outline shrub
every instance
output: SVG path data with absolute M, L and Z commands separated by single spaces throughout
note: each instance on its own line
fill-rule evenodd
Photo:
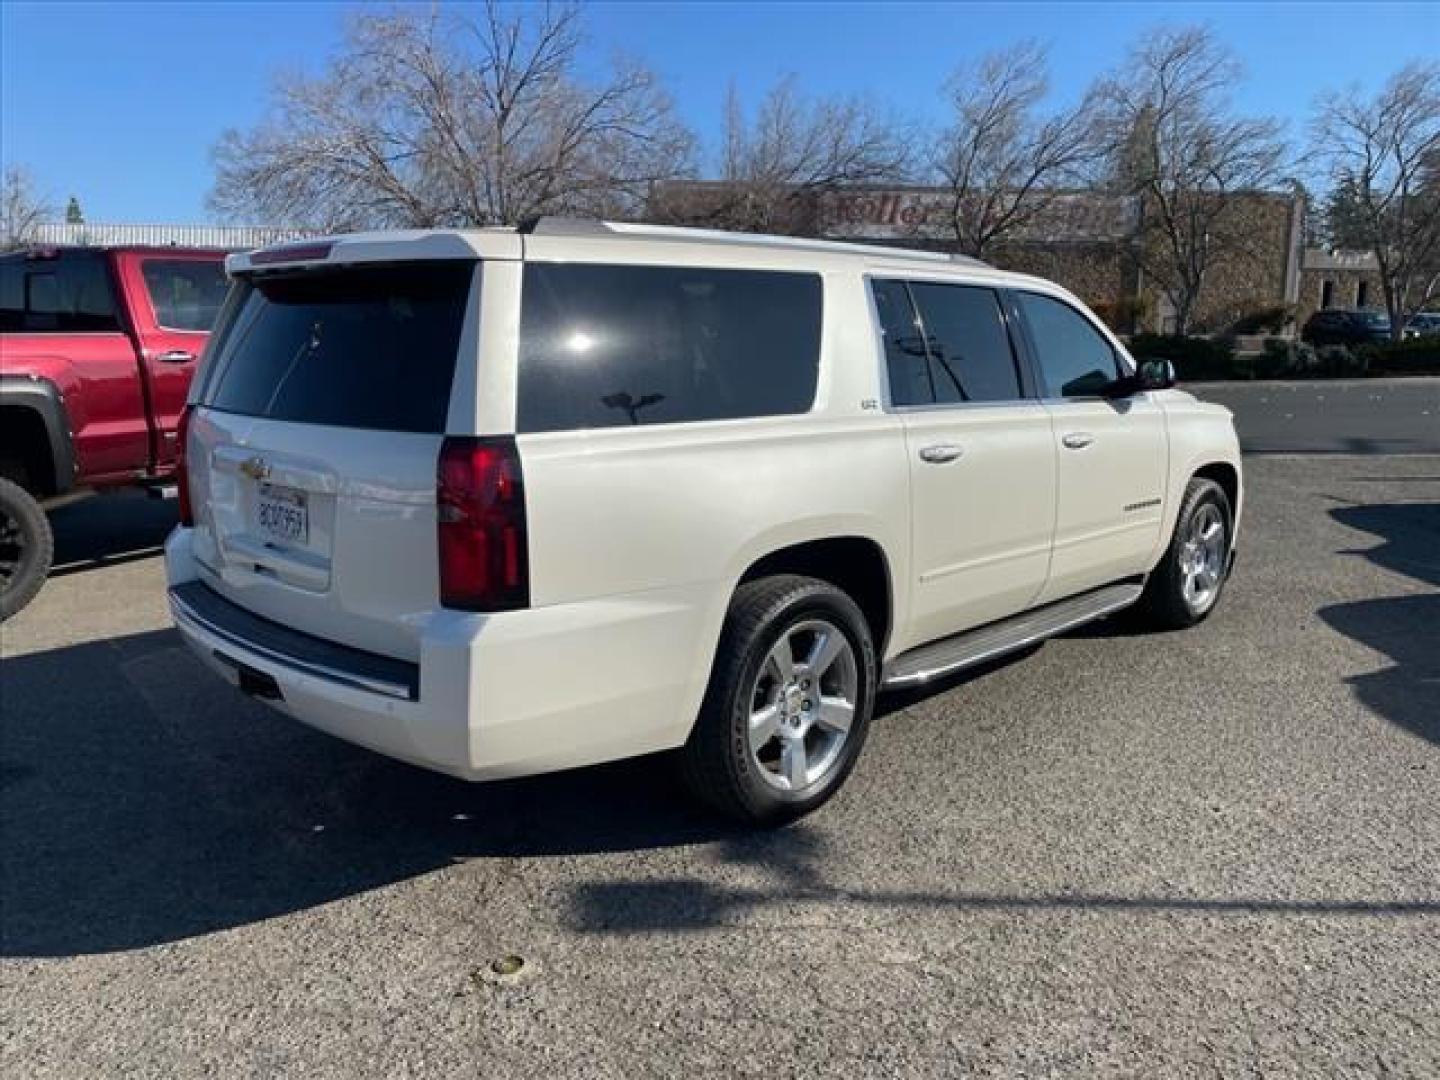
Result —
M 1174 335 L 1138 334 L 1131 338 L 1129 344 L 1130 353 L 1138 359 L 1169 359 L 1175 367 L 1178 376 L 1182 381 L 1231 378 L 1235 376 L 1235 358 L 1233 342 L 1227 338 L 1212 339 Z
M 1284 377 L 1299 378 L 1310 377 L 1318 372 L 1319 362 L 1314 348 L 1308 344 L 1288 338 L 1271 337 L 1264 340 L 1262 352 L 1256 362 L 1256 378 L 1279 378 Z
M 1367 361 L 1370 373 L 1380 375 L 1440 374 L 1440 335 L 1410 339 L 1400 342 L 1365 346 L 1361 351 Z
M 1287 304 L 1256 309 L 1242 315 L 1234 321 L 1230 327 L 1229 332 L 1234 335 L 1252 335 L 1262 333 L 1278 333 L 1294 320 L 1296 312 L 1295 306 Z
M 1320 373 L 1329 377 L 1357 377 L 1365 375 L 1368 367 L 1368 350 L 1355 350 L 1343 345 L 1330 345 L 1320 347 L 1317 351 Z

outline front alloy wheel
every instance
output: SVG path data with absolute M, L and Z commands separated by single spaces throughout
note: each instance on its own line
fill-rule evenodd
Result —
M 1191 519 L 1186 537 L 1179 553 L 1182 595 L 1190 610 L 1197 615 L 1203 615 L 1213 606 L 1218 597 L 1227 555 L 1227 530 L 1218 505 L 1212 501 L 1198 507 Z
M 1136 610 L 1145 622 L 1158 629 L 1180 629 L 1196 624 L 1208 616 L 1217 604 L 1226 580 L 1231 550 L 1232 509 L 1224 489 L 1210 479 L 1194 478 L 1188 484 L 1180 506 L 1172 539 L 1164 555 L 1147 580 L 1145 590 Z

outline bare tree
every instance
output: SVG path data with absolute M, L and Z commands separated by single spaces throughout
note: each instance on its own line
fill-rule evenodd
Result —
M 1155 30 L 1138 41 L 1124 69 L 1101 82 L 1098 93 L 1111 150 L 1113 179 L 1123 189 L 1141 196 L 1144 219 L 1140 256 L 1143 267 L 1159 286 L 1173 307 L 1176 333 L 1189 333 L 1204 283 L 1221 255 L 1254 256 L 1257 239 L 1243 222 L 1243 204 L 1235 194 L 1266 189 L 1279 182 L 1285 150 L 1279 126 L 1271 119 L 1235 117 L 1229 109 L 1228 89 L 1239 75 L 1238 63 L 1203 27 Z
M 1411 62 L 1394 75 L 1374 98 L 1367 98 L 1354 88 L 1327 96 L 1321 100 L 1312 124 L 1313 152 L 1325 165 L 1334 187 L 1327 216 L 1332 236 L 1340 246 L 1371 251 L 1375 256 L 1394 340 L 1400 340 L 1406 321 L 1440 291 L 1440 64 Z
M 654 210 L 656 216 L 743 230 L 787 233 L 813 231 L 819 198 L 848 185 L 894 181 L 905 174 L 910 159 L 903 126 L 865 98 L 813 99 L 803 94 L 793 76 L 775 83 L 752 116 L 748 116 L 733 85 L 727 95 L 721 153 L 721 181 L 708 186 L 698 200 L 686 200 L 683 186 L 676 199 L 662 200 Z
M 21 166 L 6 168 L 0 183 L 0 251 L 23 247 L 33 242 L 36 226 L 53 214 L 54 209 L 37 190 L 34 180 L 28 170 Z
M 587 82 L 576 72 L 582 37 L 579 8 L 568 6 L 525 7 L 511 16 L 492 0 L 475 17 L 449 9 L 358 16 L 350 25 L 345 52 L 321 78 L 288 77 L 277 84 L 271 118 L 251 131 L 227 131 L 215 151 L 217 174 L 211 205 L 227 216 L 330 228 L 504 224 L 547 213 L 633 214 L 653 183 L 688 173 L 693 141 L 652 73 L 634 63 L 618 60 L 602 80 Z
M 1047 51 L 1036 42 L 1027 42 L 989 54 L 953 73 L 945 87 L 954 118 L 940 143 L 936 166 L 948 191 L 948 219 L 958 250 L 981 259 L 990 247 L 1022 232 L 1045 215 L 1065 186 L 1081 181 L 1099 154 L 1092 95 L 1076 106 L 1040 116 L 1039 107 L 1048 93 Z

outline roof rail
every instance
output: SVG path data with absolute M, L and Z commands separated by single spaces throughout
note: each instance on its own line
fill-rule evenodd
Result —
M 541 216 L 525 220 L 516 229 L 522 235 L 588 237 L 606 235 L 681 241 L 695 241 L 858 254 L 900 259 L 955 263 L 988 268 L 988 264 L 969 256 L 909 248 L 809 238 L 747 233 L 715 229 L 660 225 L 645 223 L 617 222 L 555 216 Z

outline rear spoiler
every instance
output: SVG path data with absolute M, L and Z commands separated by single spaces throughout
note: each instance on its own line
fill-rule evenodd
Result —
M 357 263 L 401 262 L 448 259 L 519 259 L 521 252 L 521 239 L 511 230 L 429 231 L 400 231 L 360 233 L 293 241 L 228 256 L 225 263 L 227 274 L 234 276 L 283 269 L 301 269 Z

